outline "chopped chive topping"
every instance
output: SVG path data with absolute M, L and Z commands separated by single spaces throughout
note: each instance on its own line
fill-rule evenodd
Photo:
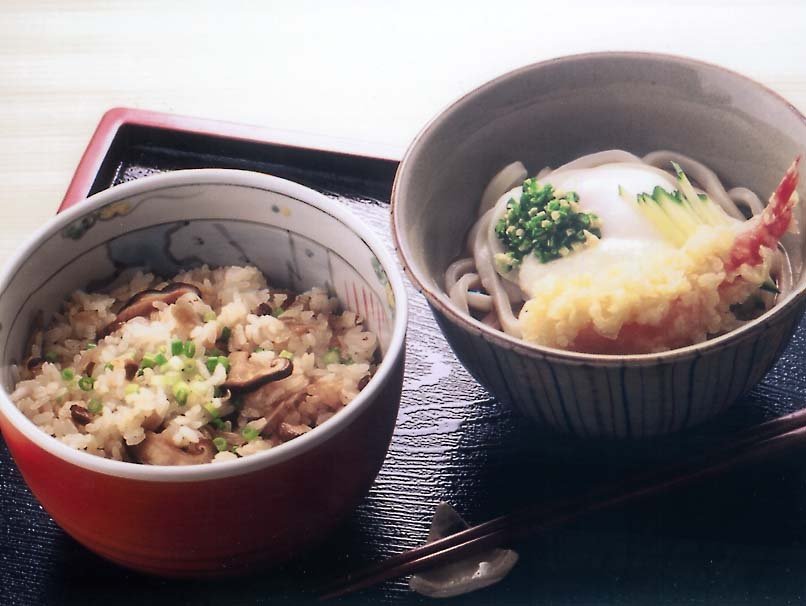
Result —
M 190 387 L 187 382 L 181 381 L 176 383 L 173 387 L 172 392 L 177 402 L 181 405 L 185 405 L 190 394 Z
M 205 410 L 210 414 L 212 418 L 217 419 L 219 416 L 219 411 L 212 403 L 208 403 L 204 405 Z
M 105 364 L 104 368 L 107 370 L 112 370 L 114 369 L 114 365 L 110 362 L 110 363 Z
M 79 378 L 78 383 L 79 388 L 84 391 L 92 391 L 94 384 L 94 379 L 89 376 L 83 376 Z
M 139 390 L 139 385 L 138 385 L 134 383 L 130 383 L 125 386 L 124 391 L 125 394 L 130 395 L 138 392 Z
M 536 179 L 526 179 L 523 184 L 520 199 L 510 198 L 503 216 L 495 225 L 495 234 L 508 250 L 495 256 L 498 272 L 506 273 L 519 266 L 523 258 L 533 253 L 542 264 L 567 255 L 572 251 L 586 245 L 590 234 L 601 237 L 599 218 L 595 214 L 579 210 L 577 193 L 571 192 L 560 194 L 550 184 L 540 185 Z
M 54 363 L 58 361 L 59 357 L 57 353 L 51 351 L 46 353 L 44 357 L 47 362 Z
M 230 366 L 229 361 L 227 357 L 222 355 L 208 357 L 206 362 L 206 366 L 209 372 L 212 373 L 214 372 L 216 367 L 220 364 L 224 366 L 225 370 L 228 371 Z
M 91 398 L 87 405 L 87 409 L 90 413 L 95 414 L 100 413 L 103 407 L 100 400 L 96 398 Z
M 139 369 L 152 368 L 157 365 L 156 358 L 153 354 L 145 354 L 142 359 L 139 366 L 141 368 Z
M 213 418 L 210 422 L 211 425 L 217 429 L 222 430 L 225 426 L 225 422 L 223 421 L 219 418 Z
M 85 347 L 86 350 L 90 350 L 96 348 L 97 345 L 94 343 L 87 343 Z
M 229 341 L 229 340 L 231 336 L 231 330 L 230 328 L 225 326 L 222 330 L 221 332 L 220 339 L 224 341 Z
M 192 341 L 186 341 L 183 346 L 184 355 L 189 358 L 194 358 L 196 351 L 196 344 Z
M 279 318 L 284 312 L 285 311 L 282 307 L 278 307 L 272 311 L 272 316 L 276 317 L 274 318 Z
M 248 427 L 243 428 L 241 433 L 244 438 L 245 439 L 250 442 L 258 437 L 259 433 L 255 428 L 246 426 Z
M 282 357 L 291 360 L 293 360 L 294 356 L 295 355 L 291 352 L 287 350 L 283 350 L 279 353 L 279 357 Z
M 324 355 L 322 359 L 323 363 L 327 365 L 331 364 L 335 364 L 339 363 L 340 359 L 340 350 L 337 348 L 330 348 Z
M 176 356 L 183 354 L 184 350 L 184 341 L 176 340 L 171 342 L 171 355 Z
M 206 312 L 203 317 L 204 321 L 207 322 L 214 321 L 217 317 L 214 311 L 210 311 Z
M 213 443 L 217 450 L 220 452 L 226 451 L 228 448 L 228 444 L 225 438 L 221 437 L 217 437 L 213 439 Z
M 154 360 L 155 364 L 160 366 L 166 363 L 168 360 L 164 354 L 162 353 L 158 353 L 154 358 Z
M 233 447 L 229 450 L 233 453 L 237 455 L 238 453 L 238 447 L 236 446 L 231 446 Z
M 71 381 L 74 379 L 75 375 L 74 370 L 70 368 L 66 368 L 62 370 L 61 375 L 62 379 L 66 381 Z

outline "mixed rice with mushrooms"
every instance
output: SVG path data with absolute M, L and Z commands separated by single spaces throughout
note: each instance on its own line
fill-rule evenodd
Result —
M 20 378 L 11 397 L 22 412 L 44 431 L 71 447 L 111 459 L 161 465 L 182 465 L 231 460 L 265 450 L 301 435 L 328 420 L 355 397 L 375 371 L 379 356 L 377 339 L 354 311 L 341 311 L 337 300 L 318 287 L 300 294 L 269 287 L 262 273 L 253 266 L 213 268 L 204 266 L 165 280 L 139 271 L 127 283 L 107 293 L 75 292 L 46 326 L 35 326 L 27 358 L 19 367 Z

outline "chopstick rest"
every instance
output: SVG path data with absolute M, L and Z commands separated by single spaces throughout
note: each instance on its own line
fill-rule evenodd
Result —
M 515 551 L 508 549 L 493 548 L 441 566 L 426 570 L 412 576 L 408 585 L 413 591 L 430 598 L 447 598 L 471 592 L 494 584 L 505 578 L 518 561 L 519 556 Z M 467 523 L 450 504 L 441 501 L 436 508 L 427 539 L 427 544 L 469 528 Z

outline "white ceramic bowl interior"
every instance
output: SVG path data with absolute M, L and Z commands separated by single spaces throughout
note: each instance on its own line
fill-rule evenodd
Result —
M 244 171 L 208 169 L 182 171 L 149 177 L 104 191 L 58 215 L 38 231 L 4 268 L 0 277 L 0 412 L 43 448 L 78 465 L 119 476 L 170 481 L 190 481 L 246 472 L 295 456 L 350 423 L 351 418 L 372 402 L 373 395 L 386 383 L 392 367 L 403 355 L 407 311 L 404 285 L 394 260 L 370 230 L 336 202 L 310 189 L 279 178 Z M 322 426 L 284 445 L 237 461 L 181 468 L 145 466 L 108 460 L 71 449 L 42 432 L 13 405 L 8 396 L 14 385 L 13 366 L 23 358 L 34 318 L 40 310 L 52 315 L 75 289 L 100 289 L 136 268 L 145 268 L 165 277 L 204 263 L 214 266 L 253 264 L 263 271 L 271 285 L 302 291 L 318 285 L 335 294 L 345 308 L 361 313 L 369 329 L 378 334 L 383 360 L 375 376 L 355 400 Z

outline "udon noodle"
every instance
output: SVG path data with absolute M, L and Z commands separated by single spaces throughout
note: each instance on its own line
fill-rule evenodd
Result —
M 514 189 L 522 185 L 528 176 L 526 167 L 520 162 L 514 162 L 501 170 L 488 184 L 481 197 L 477 219 L 467 236 L 467 255 L 453 262 L 445 271 L 445 287 L 452 301 L 458 309 L 512 336 L 541 344 L 581 351 L 593 351 L 603 353 L 640 353 L 670 349 L 702 340 L 713 335 L 711 329 L 716 328 L 717 333 L 737 326 L 772 306 L 777 298 L 785 296 L 792 289 L 792 271 L 786 254 L 777 237 L 769 249 L 759 248 L 764 258 L 764 275 L 774 280 L 774 287 L 756 290 L 760 284 L 755 284 L 752 298 L 754 307 L 749 311 L 732 300 L 730 322 L 708 323 L 681 341 L 679 336 L 667 341 L 660 337 L 639 346 L 639 351 L 632 351 L 629 344 L 610 348 L 609 342 L 618 343 L 622 333 L 637 326 L 644 328 L 657 320 L 638 319 L 629 326 L 629 318 L 615 328 L 600 334 L 586 345 L 574 344 L 574 338 L 544 343 L 524 333 L 524 306 L 534 294 L 526 291 L 518 281 L 516 269 L 514 279 L 496 267 L 496 258 L 504 249 L 495 227 L 507 211 Z M 612 166 L 614 170 L 631 170 L 636 167 L 658 179 L 674 182 L 674 174 L 669 170 L 675 162 L 691 180 L 698 194 L 704 194 L 720 207 L 733 223 L 738 225 L 762 214 L 766 206 L 754 192 L 744 187 L 726 188 L 713 170 L 692 158 L 670 151 L 656 151 L 641 157 L 622 150 L 610 150 L 584 156 L 555 169 L 545 168 L 536 175 L 537 182 L 566 180 L 584 170 Z M 792 192 L 785 228 L 792 229 L 791 208 L 798 196 Z M 728 257 L 731 250 L 721 256 L 725 266 L 731 265 Z M 743 268 L 736 273 L 748 278 L 749 273 Z M 750 279 L 763 282 L 759 274 Z M 728 312 L 721 310 L 723 319 Z

